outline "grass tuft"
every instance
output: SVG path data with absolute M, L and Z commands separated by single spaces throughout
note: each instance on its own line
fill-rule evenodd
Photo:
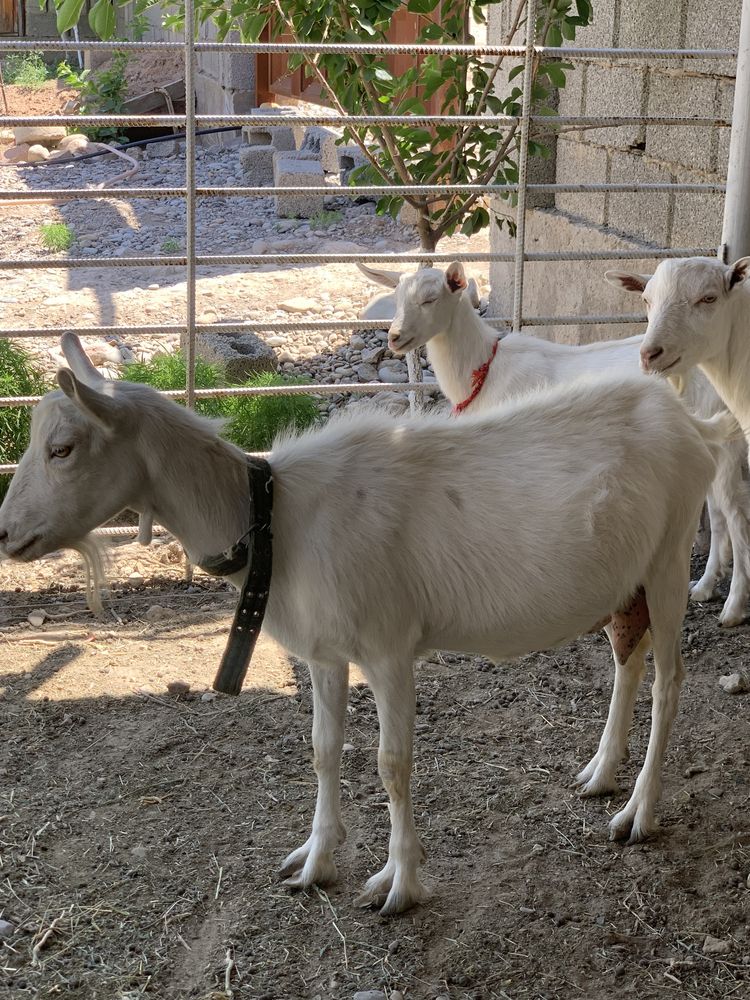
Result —
M 23 87 L 39 88 L 49 79 L 50 73 L 40 52 L 31 52 L 29 53 L 12 53 L 3 60 L 3 74 L 5 82 Z
M 45 248 L 53 252 L 59 252 L 69 250 L 75 240 L 75 232 L 65 223 L 57 222 L 55 223 L 42 224 L 39 228 L 42 243 Z
M 43 394 L 49 388 L 42 374 L 38 371 L 27 353 L 6 339 L 0 339 L 0 396 L 22 396 Z M 0 409 L 0 464 L 9 464 L 17 462 L 23 454 L 28 444 L 31 419 L 31 407 L 5 407 Z M 10 476 L 0 475 L 0 500 L 4 497 L 10 483 Z

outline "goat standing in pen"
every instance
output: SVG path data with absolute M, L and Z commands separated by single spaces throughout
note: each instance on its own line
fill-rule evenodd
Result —
M 389 348 L 400 354 L 424 345 L 441 389 L 454 405 L 454 414 L 485 409 L 512 395 L 542 386 L 565 382 L 583 373 L 635 374 L 638 370 L 643 335 L 577 346 L 560 344 L 521 334 L 511 334 L 498 341 L 498 332 L 476 313 L 474 296 L 461 264 L 455 262 L 444 272 L 424 267 L 411 274 L 360 267 L 374 280 L 395 290 L 389 298 L 392 307 Z M 720 452 L 716 476 L 707 494 L 711 531 L 711 544 L 704 575 L 689 588 L 692 600 L 705 601 L 715 596 L 718 583 L 727 572 L 731 552 L 733 567 L 729 594 L 720 615 L 721 625 L 736 626 L 745 619 L 750 591 L 750 493 L 743 477 L 743 449 L 740 441 L 728 442 Z M 695 372 L 681 381 L 682 399 L 697 416 L 709 417 L 723 410 L 722 401 L 705 378 Z
M 680 644 L 692 540 L 704 497 L 715 470 L 715 453 L 734 422 L 727 416 L 704 422 L 691 417 L 667 385 L 640 377 L 614 380 L 584 379 L 506 402 L 490 413 L 451 422 L 439 417 L 397 420 L 373 413 L 332 420 L 324 429 L 277 441 L 269 458 L 274 484 L 274 568 L 265 623 L 270 634 L 310 666 L 314 702 L 313 743 L 318 795 L 310 836 L 283 864 L 288 885 L 302 888 L 335 880 L 334 850 L 345 838 L 340 809 L 340 773 L 350 661 L 360 665 L 374 693 L 380 725 L 378 768 L 389 797 L 391 832 L 387 862 L 365 885 L 362 904 L 383 904 L 383 913 L 403 911 L 426 897 L 417 871 L 425 855 L 415 827 L 410 787 L 415 709 L 414 657 L 429 649 L 452 649 L 502 660 L 561 644 L 646 598 L 653 639 L 655 667 L 651 732 L 645 761 L 629 800 L 610 822 L 611 837 L 640 841 L 654 829 L 663 760 L 676 711 L 683 672 Z M 77 545 L 92 530 L 127 507 L 157 519 L 181 541 L 193 563 L 234 546 L 253 516 L 246 455 L 220 438 L 215 425 L 141 385 L 106 380 L 92 367 L 74 334 L 65 334 L 62 349 L 71 367 L 56 375 L 62 391 L 48 394 L 34 412 L 31 439 L 0 510 L 0 550 L 13 559 L 32 560 L 61 547 Z M 610 713 L 599 749 L 586 771 L 595 790 L 610 791 L 626 747 L 643 662 L 627 658 L 618 667 Z M 642 646 L 648 642 L 643 623 L 626 641 Z M 252 567 L 229 576 L 239 586 Z

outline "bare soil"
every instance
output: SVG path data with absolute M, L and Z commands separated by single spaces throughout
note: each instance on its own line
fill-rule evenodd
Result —
M 389 814 L 376 771 L 377 723 L 371 692 L 357 675 L 353 679 L 342 788 L 349 839 L 339 853 L 339 883 L 324 890 L 291 894 L 275 875 L 286 853 L 307 838 L 316 793 L 310 749 L 311 695 L 307 671 L 269 640 L 262 640 L 241 697 L 205 699 L 223 647 L 234 599 L 226 586 L 200 574 L 186 584 L 176 547 L 121 544 L 114 549 L 113 580 L 139 572 L 144 582 L 115 583 L 105 617 L 97 621 L 83 606 L 77 557 L 65 554 L 28 566 L 0 566 L 0 720 L 0 917 L 16 927 L 3 943 L 0 996 L 11 998 L 214 1000 L 221 998 L 351 998 L 357 990 L 402 991 L 406 998 L 577 1000 L 747 997 L 750 993 L 750 861 L 748 695 L 726 696 L 716 680 L 745 662 L 749 627 L 726 631 L 716 625 L 720 603 L 690 608 L 685 627 L 686 684 L 666 763 L 660 834 L 648 844 L 629 847 L 607 841 L 606 820 L 624 801 L 643 759 L 649 727 L 649 697 L 641 694 L 621 794 L 609 800 L 581 800 L 571 789 L 571 777 L 595 750 L 607 708 L 611 675 L 608 644 L 598 635 L 505 666 L 443 653 L 417 663 L 418 706 L 414 787 L 417 820 L 429 854 L 424 876 L 433 893 L 430 903 L 395 920 L 352 906 L 363 881 L 385 862 Z M 51 617 L 43 626 L 29 624 L 28 613 L 41 608 Z M 167 689 L 176 680 L 191 685 L 187 695 Z M 709 934 L 723 951 L 703 952 Z

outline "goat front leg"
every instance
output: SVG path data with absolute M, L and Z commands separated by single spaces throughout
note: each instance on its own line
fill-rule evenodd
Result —
M 416 703 L 412 661 L 386 665 L 381 671 L 364 669 L 376 701 L 380 727 L 378 766 L 382 782 L 388 794 L 391 825 L 388 860 L 383 869 L 367 881 L 364 891 L 356 900 L 356 906 L 382 905 L 381 913 L 387 915 L 402 912 L 425 900 L 428 894 L 418 878 L 418 867 L 425 859 L 425 853 L 417 834 L 414 820 L 410 785 L 413 757 L 413 734 Z
M 348 694 L 349 666 L 345 662 L 333 665 L 310 664 L 314 710 L 312 736 L 315 769 L 318 779 L 318 793 L 310 838 L 287 857 L 280 871 L 286 885 L 293 888 L 308 888 L 315 884 L 322 886 L 334 882 L 338 876 L 332 852 L 345 840 L 346 831 L 341 819 L 340 806 L 340 771 Z
M 602 734 L 597 752 L 588 764 L 576 775 L 575 784 L 579 786 L 581 795 L 585 797 L 599 795 L 617 791 L 616 771 L 627 752 L 628 736 L 632 723 L 637 693 L 646 671 L 645 657 L 651 646 L 651 635 L 647 630 L 626 660 L 619 655 L 612 625 L 607 625 L 606 630 L 612 646 L 615 665 L 615 676 L 612 696 L 606 724 Z

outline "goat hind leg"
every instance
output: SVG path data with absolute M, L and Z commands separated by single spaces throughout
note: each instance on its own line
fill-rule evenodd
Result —
M 381 910 L 382 915 L 399 913 L 425 900 L 428 895 L 418 876 L 418 868 L 425 858 L 425 853 L 417 834 L 414 820 L 410 785 L 413 754 L 413 734 L 416 703 L 412 662 L 392 664 L 377 672 L 365 671 L 375 697 L 380 726 L 378 766 L 382 782 L 388 794 L 391 825 L 388 860 L 383 869 L 367 881 L 363 892 L 355 901 L 359 906 L 378 905 L 384 900 Z
M 288 855 L 279 873 L 285 879 L 284 884 L 292 888 L 308 888 L 315 884 L 322 886 L 336 881 L 337 873 L 332 851 L 344 841 L 346 834 L 340 812 L 340 765 L 344 736 L 349 674 L 348 663 L 332 665 L 310 664 L 314 707 L 312 736 L 314 755 L 314 765 L 318 778 L 318 793 L 311 833 L 306 843 Z
M 612 646 L 615 665 L 615 678 L 608 716 L 596 754 L 575 778 L 575 783 L 580 789 L 580 794 L 585 797 L 601 795 L 618 790 L 616 775 L 617 769 L 627 752 L 628 733 L 631 728 L 637 692 L 646 671 L 645 657 L 651 646 L 651 636 L 647 630 L 628 658 L 624 660 L 618 655 L 612 627 L 608 625 L 606 630 Z
M 710 540 L 709 551 L 704 572 L 700 579 L 690 583 L 690 597 L 692 601 L 701 602 L 710 601 L 715 595 L 718 582 L 723 578 L 725 570 L 726 555 L 729 539 L 728 526 L 720 506 L 715 499 L 713 486 L 707 497 L 707 504 L 710 526 Z

